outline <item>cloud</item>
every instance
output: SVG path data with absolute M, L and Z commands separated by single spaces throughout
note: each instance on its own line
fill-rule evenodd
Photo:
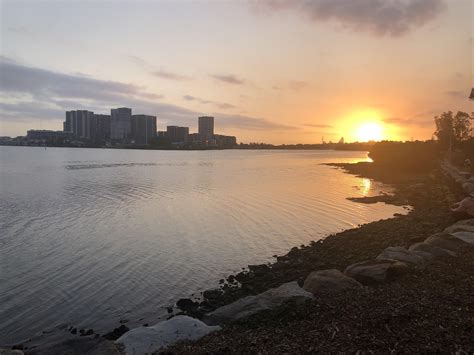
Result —
M 183 98 L 184 100 L 189 101 L 193 101 L 197 102 L 201 104 L 212 104 L 216 106 L 217 108 L 222 109 L 231 109 L 237 107 L 231 104 L 202 99 L 194 96 L 188 95 L 184 95 Z
M 308 87 L 309 85 L 310 84 L 304 81 L 290 81 L 288 85 L 290 89 L 297 91 L 299 91 Z
M 111 101 L 123 99 L 125 97 L 136 96 L 141 97 L 156 98 L 160 95 L 144 91 L 143 88 L 135 85 L 112 81 L 97 80 L 86 76 L 60 73 L 19 64 L 9 60 L 2 60 L 0 62 L 0 92 L 5 93 L 26 93 L 38 98 L 60 97 L 69 98 L 85 98 L 95 100 Z
M 294 11 L 306 17 L 313 22 L 329 22 L 354 31 L 371 33 L 380 36 L 401 36 L 432 21 L 442 13 L 446 8 L 444 0 L 310 0 L 264 0 L 256 3 L 256 8 L 261 11 Z
M 163 70 L 159 70 L 157 71 L 153 71 L 152 74 L 160 78 L 169 80 L 182 81 L 192 80 L 192 77 L 187 76 L 171 72 Z
M 316 128 L 333 128 L 333 126 L 325 124 L 314 124 L 306 123 L 308 124 L 304 124 L 304 126 Z
M 240 129 L 249 130 L 274 130 L 279 131 L 294 130 L 298 130 L 298 128 L 293 126 L 285 125 L 276 123 L 264 118 L 257 118 L 240 115 L 219 115 L 219 126 L 236 128 Z
M 219 74 L 213 74 L 215 75 L 210 75 L 210 77 L 214 78 L 214 79 L 228 84 L 237 85 L 243 85 L 245 82 L 245 80 L 239 78 L 231 74 L 223 74 L 225 75 Z
M 23 65 L 1 56 L 0 61 L 0 117 L 2 121 L 15 122 L 33 122 L 38 118 L 58 121 L 58 128 L 61 129 L 59 121 L 64 119 L 65 111 L 76 109 L 88 109 L 98 113 L 105 112 L 110 112 L 110 108 L 124 106 L 131 107 L 135 113 L 145 113 L 157 116 L 159 126 L 170 124 L 176 124 L 193 128 L 197 126 L 197 117 L 203 113 L 198 112 L 182 107 L 157 101 L 160 95 L 148 92 L 142 87 L 132 84 L 95 79 L 88 76 L 68 74 Z M 294 129 L 294 127 L 279 124 L 263 118 L 215 113 L 217 130 L 222 127 L 246 130 L 273 130 Z M 214 104 L 220 109 L 230 108 L 230 104 L 201 100 Z M 190 101 L 201 99 L 186 94 L 183 99 Z
M 189 76 L 176 73 L 162 69 L 158 69 L 153 65 L 146 60 L 140 57 L 133 55 L 128 55 L 127 53 L 126 57 L 132 62 L 136 65 L 142 68 L 150 74 L 163 79 L 169 80 L 182 81 L 186 81 L 194 79 Z
M 433 125 L 433 120 L 422 120 L 411 118 L 405 118 L 393 117 L 391 118 L 387 118 L 383 120 L 385 123 L 390 124 L 402 126 L 417 126 L 424 127 Z M 421 117 L 419 114 L 414 117 Z

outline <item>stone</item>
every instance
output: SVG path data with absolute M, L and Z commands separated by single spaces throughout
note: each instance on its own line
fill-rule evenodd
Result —
M 195 302 L 188 298 L 181 298 L 176 302 L 177 307 L 184 311 L 186 311 L 194 309 L 198 307 L 200 305 L 196 302 Z
M 448 233 L 442 232 L 444 233 L 437 233 L 427 238 L 424 242 L 426 243 L 443 249 L 452 251 L 456 253 L 464 249 L 466 245 L 464 244 L 466 243 Z
M 464 213 L 470 216 L 474 217 L 474 197 L 466 197 L 461 201 L 456 203 L 451 207 L 451 211 L 453 212 L 460 213 Z
M 305 278 L 303 289 L 315 295 L 325 295 L 343 292 L 348 290 L 359 289 L 363 286 L 357 281 L 345 275 L 341 271 L 335 269 L 314 271 Z
M 415 250 L 410 251 L 417 255 L 424 259 L 424 260 L 428 262 L 434 259 L 435 257 L 434 255 L 428 252 L 425 251 Z
M 463 231 L 474 232 L 474 219 L 466 219 L 468 220 L 463 220 L 459 221 L 452 225 L 448 227 L 444 230 L 445 232 L 450 233 L 461 231 Z
M 122 324 L 120 327 L 116 328 L 112 331 L 108 333 L 103 336 L 106 339 L 111 340 L 115 340 L 117 339 L 130 330 L 127 326 Z
M 204 316 L 203 320 L 208 324 L 219 324 L 221 323 L 235 320 L 252 315 L 258 312 L 275 308 L 292 299 L 301 300 L 313 299 L 314 298 L 313 294 L 305 290 L 298 285 L 296 281 L 286 283 L 276 288 L 270 289 L 264 292 L 254 296 L 248 296 L 240 299 L 230 304 L 223 306 Z
M 64 340 L 59 342 L 28 349 L 28 355 L 43 355 L 56 354 L 79 355 L 85 354 L 92 355 L 117 355 L 121 354 L 115 344 L 101 337 L 75 337 L 77 338 Z
M 456 253 L 452 251 L 440 248 L 434 245 L 426 243 L 427 242 L 419 242 L 421 243 L 416 243 L 412 245 L 409 247 L 409 251 L 418 252 L 423 252 L 431 254 L 435 257 L 446 256 L 456 256 Z
M 188 316 L 180 315 L 165 321 L 160 322 L 150 327 L 139 327 L 131 330 L 119 338 L 115 343 L 123 347 L 125 354 L 135 355 L 150 354 L 175 343 L 184 340 L 196 340 L 210 333 L 222 329 L 218 326 L 209 326 L 197 319 Z
M 24 352 L 20 350 L 2 349 L 0 349 L 0 355 L 24 355 Z
M 419 255 L 414 252 L 410 251 L 403 247 L 388 247 L 380 254 L 375 258 L 381 260 L 379 259 L 385 260 L 389 259 L 421 266 L 425 265 L 426 259 Z
M 462 184 L 462 187 L 464 191 L 467 195 L 470 195 L 474 193 L 474 182 L 466 182 Z
M 353 264 L 347 267 L 344 273 L 348 276 L 353 278 L 362 283 L 367 285 L 369 284 L 389 282 L 405 273 L 408 269 L 408 264 L 394 260 L 386 260 L 375 259 Z
M 466 243 L 473 245 L 474 245 L 474 232 L 465 232 L 462 231 L 453 233 L 452 234 L 454 237 L 459 239 Z

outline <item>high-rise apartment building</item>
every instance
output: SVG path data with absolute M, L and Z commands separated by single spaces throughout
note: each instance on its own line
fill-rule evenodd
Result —
M 148 115 L 139 114 L 137 115 L 133 115 L 131 121 L 131 137 L 134 141 L 135 144 L 145 145 L 149 143 L 150 139 L 155 138 L 157 129 L 156 120 L 156 116 L 152 116 Z
M 132 116 L 132 108 L 121 108 L 111 109 L 111 139 L 113 140 L 125 142 L 131 139 L 131 132 L 132 122 L 131 124 Z
M 72 132 L 73 138 L 84 139 L 91 139 L 91 129 L 94 113 L 90 111 L 84 110 L 74 110 L 72 111 L 66 111 L 66 119 L 63 125 L 63 132 Z
M 214 133 L 214 117 L 208 116 L 202 116 L 198 118 L 198 131 L 200 135 L 202 140 L 209 140 L 213 139 Z
M 111 116 L 104 114 L 94 114 L 93 117 L 91 127 L 91 139 L 93 142 L 98 144 L 110 141 L 111 131 Z
M 182 143 L 184 144 L 188 142 L 189 131 L 189 127 L 169 126 L 167 126 L 167 135 L 171 143 Z

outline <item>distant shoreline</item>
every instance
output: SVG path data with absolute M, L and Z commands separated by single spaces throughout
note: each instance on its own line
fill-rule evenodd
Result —
M 309 147 L 312 145 L 285 145 L 271 146 L 267 145 L 262 147 L 247 147 L 249 146 L 242 147 L 238 146 L 232 147 L 187 147 L 180 148 L 164 147 L 142 146 L 66 146 L 44 145 L 28 145 L 6 144 L 0 144 L 0 146 L 38 148 L 67 148 L 98 149 L 129 150 L 149 150 L 172 151 L 205 151 L 228 150 L 294 150 L 303 151 L 301 150 L 310 151 L 346 151 L 369 152 L 369 146 L 356 147 L 337 147 L 333 146 L 325 147 Z

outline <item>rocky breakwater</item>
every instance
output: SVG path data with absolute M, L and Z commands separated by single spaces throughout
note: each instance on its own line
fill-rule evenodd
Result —
M 462 189 L 466 197 L 456 203 L 451 207 L 451 211 L 457 213 L 461 214 L 465 214 L 471 217 L 474 217 L 474 177 L 469 173 L 460 171 L 460 170 L 445 160 L 441 165 L 441 167 L 445 174 L 454 180 L 455 183 L 459 185 Z

